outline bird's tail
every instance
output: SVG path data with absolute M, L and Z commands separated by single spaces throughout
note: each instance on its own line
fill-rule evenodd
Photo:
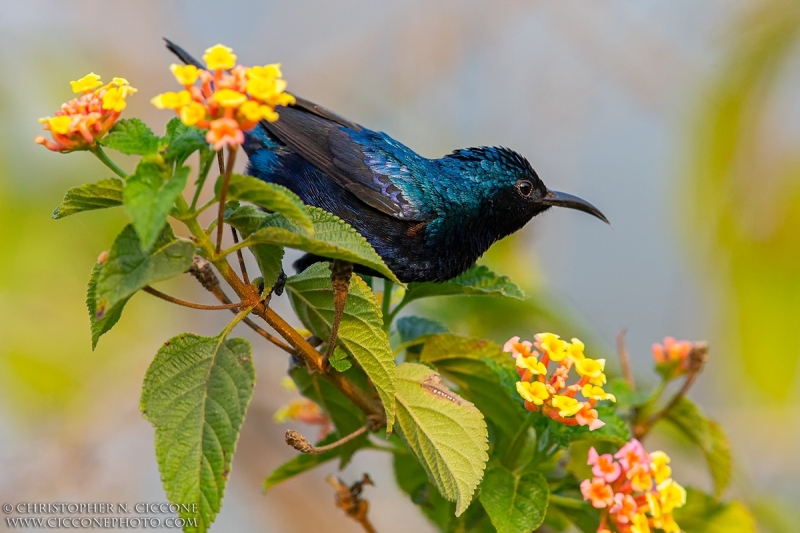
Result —
M 188 65 L 192 65 L 198 68 L 202 69 L 204 68 L 203 64 L 182 48 L 176 44 L 172 42 L 166 38 L 163 38 L 166 44 L 167 49 L 171 51 L 175 55 L 184 63 Z

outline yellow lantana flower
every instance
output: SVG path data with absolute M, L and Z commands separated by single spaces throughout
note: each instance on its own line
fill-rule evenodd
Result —
M 559 416 L 566 417 L 573 416 L 580 412 L 583 407 L 583 403 L 571 397 L 562 395 L 554 395 L 551 403 L 554 408 L 559 409 Z
M 592 378 L 598 378 L 603 374 L 605 363 L 605 359 L 596 359 L 584 358 L 575 362 L 576 371 L 582 376 Z
M 567 343 L 557 335 L 550 333 L 540 333 L 535 336 L 537 342 L 536 344 L 538 348 L 547 354 L 552 361 L 557 362 L 562 360 L 567 354 Z
M 655 451 L 650 454 L 651 462 L 651 470 L 657 484 L 659 484 L 671 477 L 671 467 L 668 466 L 670 459 L 668 455 L 661 451 Z
M 92 72 L 77 81 L 71 81 L 70 84 L 73 92 L 78 93 L 82 93 L 90 91 L 102 85 L 100 76 Z
M 52 132 L 59 134 L 66 134 L 69 130 L 69 128 L 72 122 L 72 118 L 69 116 L 58 116 L 54 117 L 48 117 L 40 118 L 39 121 L 40 123 L 49 125 Z
M 228 108 L 239 107 L 247 101 L 247 96 L 237 91 L 229 89 L 222 89 L 213 93 L 212 99 L 223 107 Z
M 179 109 L 179 118 L 185 125 L 190 126 L 195 125 L 206 117 L 206 107 L 197 102 L 192 102 Z
M 670 513 L 676 508 L 682 507 L 686 502 L 686 490 L 680 485 L 672 479 L 668 479 L 656 486 L 660 497 L 661 509 L 663 513 Z
M 246 74 L 249 79 L 260 78 L 268 79 L 281 78 L 282 76 L 281 67 L 281 63 L 276 63 L 263 66 L 257 66 L 246 69 Z
M 160 94 L 151 99 L 151 103 L 158 109 L 178 109 L 183 107 L 189 105 L 192 100 L 191 94 L 187 90 L 176 92 L 168 92 Z
M 235 66 L 237 56 L 233 52 L 232 48 L 227 47 L 221 44 L 217 44 L 207 49 L 202 57 L 205 62 L 208 70 L 227 70 L 231 69 Z
M 590 384 L 585 384 L 581 390 L 581 393 L 584 397 L 599 400 L 609 400 L 616 403 L 616 399 L 613 394 L 607 393 L 602 389 L 602 387 Z
M 541 374 L 547 374 L 547 369 L 544 364 L 535 357 L 521 357 L 521 356 L 516 359 L 516 366 L 521 369 L 530 371 L 531 373 L 536 375 Z
M 539 406 L 543 404 L 543 402 L 549 398 L 549 394 L 544 384 L 537 381 L 530 383 L 532 382 L 516 382 L 516 388 L 521 397 L 527 401 Z
M 178 82 L 183 85 L 193 85 L 199 77 L 199 71 L 195 65 L 187 65 L 171 64 L 170 69 Z

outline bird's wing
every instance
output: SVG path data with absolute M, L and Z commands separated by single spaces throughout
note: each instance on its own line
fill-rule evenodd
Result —
M 410 179 L 410 172 L 396 154 L 397 146 L 388 143 L 384 136 L 368 130 L 322 107 L 298 97 L 295 105 L 277 109 L 281 118 L 274 122 L 263 124 L 266 129 L 295 152 L 324 172 L 337 183 L 368 205 L 390 216 L 407 221 L 428 221 L 434 217 L 415 206 L 393 180 L 405 173 L 406 179 Z

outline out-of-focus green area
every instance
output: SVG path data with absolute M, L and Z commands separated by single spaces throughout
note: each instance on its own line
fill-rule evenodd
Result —
M 244 2 L 236 8 L 250 17 L 222 15 L 216 29 L 199 12 L 220 9 L 208 3 L 148 2 L 128 7 L 114 31 L 153 45 L 109 48 L 88 39 L 61 48 L 66 34 L 83 35 L 86 22 L 80 18 L 59 20 L 59 42 L 35 31 L 53 7 L 41 2 L 15 19 L 28 35 L 8 26 L 7 39 L 28 50 L 13 67 L 23 73 L 15 83 L 0 82 L 2 124 L 25 120 L 24 135 L 6 127 L 0 152 L 0 422 L 0 501 L 10 495 L 42 500 L 54 495 L 73 501 L 103 492 L 109 483 L 87 465 L 100 465 L 125 496 L 164 500 L 152 453 L 151 427 L 136 412 L 143 373 L 161 341 L 180 331 L 212 332 L 207 315 L 172 309 L 146 295 L 137 295 L 126 308 L 120 323 L 92 353 L 84 290 L 93 263 L 128 219 L 120 208 L 54 221 L 49 217 L 68 187 L 106 177 L 106 171 L 87 154 L 57 155 L 31 144 L 37 121 L 70 96 L 68 82 L 93 69 L 107 77 L 125 74 L 139 90 L 126 114 L 144 112 L 155 129 L 166 121 L 146 104 L 151 95 L 173 88 L 158 36 L 183 37 L 194 52 L 220 40 L 236 48 L 249 63 L 283 61 L 290 85 L 370 127 L 386 130 L 429 156 L 454 148 L 455 141 L 523 147 L 548 185 L 552 185 L 554 160 L 591 161 L 593 173 L 558 188 L 585 196 L 606 210 L 615 227 L 603 247 L 639 223 L 655 236 L 666 231 L 678 244 L 664 276 L 648 283 L 671 286 L 687 276 L 706 312 L 691 314 L 691 330 L 712 341 L 712 361 L 691 395 L 722 423 L 732 440 L 737 463 L 734 490 L 756 513 L 764 532 L 800 532 L 791 505 L 800 500 L 800 418 L 800 128 L 800 66 L 800 2 L 789 0 L 740 2 L 731 16 L 705 26 L 692 26 L 694 19 L 730 12 L 733 4 L 709 2 L 704 11 L 693 0 L 662 7 L 599 2 L 566 8 L 554 2 L 499 2 L 493 12 L 449 2 L 434 10 L 427 5 L 374 7 L 348 2 L 322 23 L 312 16 L 318 1 L 300 9 Z M 628 272 L 646 243 L 606 254 L 571 253 L 583 224 L 556 236 L 559 245 L 542 248 L 543 232 L 561 232 L 573 219 L 555 214 L 491 249 L 483 261 L 514 280 L 534 297 L 529 301 L 449 297 L 414 310 L 445 322 L 452 330 L 502 341 L 547 330 L 582 338 L 594 355 L 613 357 L 613 339 L 624 323 L 618 298 L 648 275 L 645 269 Z M 231 531 L 262 531 L 264 521 L 279 531 L 303 531 L 321 517 L 332 519 L 331 531 L 351 531 L 353 526 L 331 508 L 303 500 L 304 493 L 327 494 L 323 479 L 300 478 L 262 499 L 259 491 L 264 475 L 293 453 L 282 445 L 282 429 L 269 423 L 272 410 L 287 399 L 276 387 L 286 367 L 285 358 L 256 350 L 259 378 L 218 527 L 224 532 L 227 518 L 236 514 Z M 575 141 L 629 143 L 624 156 L 646 170 L 648 154 L 637 154 L 636 136 L 651 138 L 679 172 L 660 186 L 658 199 L 625 197 L 635 182 L 660 179 L 644 172 L 616 173 L 615 156 Z M 380 531 L 393 531 L 413 509 L 403 506 L 383 462 L 355 458 L 352 476 L 377 472 L 378 489 L 370 493 Z M 702 66 L 671 109 L 678 110 L 672 122 L 648 116 L 670 114 L 658 105 L 657 86 L 677 71 L 681 53 Z M 610 303 L 600 316 L 588 315 L 580 298 L 565 299 L 553 280 L 569 285 L 578 276 L 591 280 L 591 293 Z M 656 436 L 674 449 L 676 479 L 706 483 L 691 470 L 700 461 L 672 434 Z M 644 126 L 632 131 L 606 117 L 627 106 L 642 110 Z M 603 263 L 628 274 L 623 284 L 613 287 L 594 267 Z M 664 320 L 657 311 L 670 302 L 654 302 L 633 311 L 651 323 Z M 632 354 L 639 369 L 649 367 L 649 354 L 641 345 Z M 540 72 L 527 63 L 529 56 L 560 67 Z M 520 126 L 539 120 L 553 127 L 547 134 Z M 274 40 L 242 37 L 266 28 L 278 35 Z M 687 304 L 672 302 L 670 309 L 678 316 Z M 84 8 L 105 9 L 101 2 L 83 2 Z M 653 22 L 665 20 L 665 30 L 651 31 Z M 186 296 L 191 289 L 181 284 L 174 292 Z M 491 85 L 491 102 L 481 87 Z

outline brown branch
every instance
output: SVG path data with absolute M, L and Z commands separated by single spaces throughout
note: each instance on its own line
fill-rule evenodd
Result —
M 336 490 L 335 499 L 335 505 L 345 511 L 347 515 L 359 523 L 367 533 L 377 533 L 367 517 L 369 506 L 368 502 L 361 497 L 365 485 L 374 485 L 369 475 L 364 474 L 361 480 L 354 483 L 348 487 L 342 480 L 329 475 L 325 480 Z
M 633 373 L 631 368 L 629 355 L 626 347 L 625 338 L 627 331 L 626 329 L 622 329 L 617 337 L 617 350 L 623 375 L 628 385 L 633 392 L 636 388 Z
M 294 350 L 294 355 L 302 360 L 306 367 L 313 372 L 318 372 L 368 416 L 374 421 L 374 427 L 378 428 L 386 423 L 386 415 L 381 404 L 346 377 L 339 372 L 326 372 L 323 357 L 304 337 L 279 315 L 262 301 L 253 308 L 253 314 L 264 319 Z M 213 264 L 218 271 L 240 298 L 244 301 L 249 301 L 254 296 L 258 297 L 252 285 L 245 285 L 225 259 L 225 257 Z M 210 282 L 206 273 L 201 283 L 207 283 L 210 291 L 222 292 L 218 280 Z
M 351 441 L 363 434 L 371 428 L 371 424 L 368 423 L 350 434 L 328 445 L 317 447 L 311 445 L 305 437 L 299 433 L 293 430 L 287 430 L 285 434 L 285 439 L 286 443 L 295 449 L 303 453 L 310 454 L 321 454 L 330 451 Z
M 248 275 L 246 267 L 241 249 L 237 249 L 236 252 L 243 280 L 246 285 L 250 285 L 250 281 Z M 232 237 L 235 245 L 239 242 L 237 231 L 232 225 L 231 227 Z
M 215 296 L 220 301 L 226 304 L 232 302 L 222 289 L 216 276 L 211 268 L 211 264 L 205 260 L 195 257 L 194 262 L 189 271 L 201 284 L 205 288 Z M 291 347 L 259 326 L 249 318 L 244 318 L 243 322 L 265 339 L 291 355 L 296 355 L 296 351 Z
M 230 303 L 230 301 L 224 305 L 210 305 L 198 304 L 182 300 L 168 295 L 149 286 L 145 286 L 143 291 L 154 296 L 171 303 L 190 308 L 202 310 L 229 310 L 234 311 L 245 306 L 242 302 L 236 303 Z
M 217 226 L 216 253 L 219 253 L 222 241 L 223 221 L 224 216 L 225 204 L 229 183 L 236 157 L 237 151 L 237 147 L 229 148 L 227 165 L 226 166 L 222 186 L 220 190 L 220 196 L 218 213 Z

